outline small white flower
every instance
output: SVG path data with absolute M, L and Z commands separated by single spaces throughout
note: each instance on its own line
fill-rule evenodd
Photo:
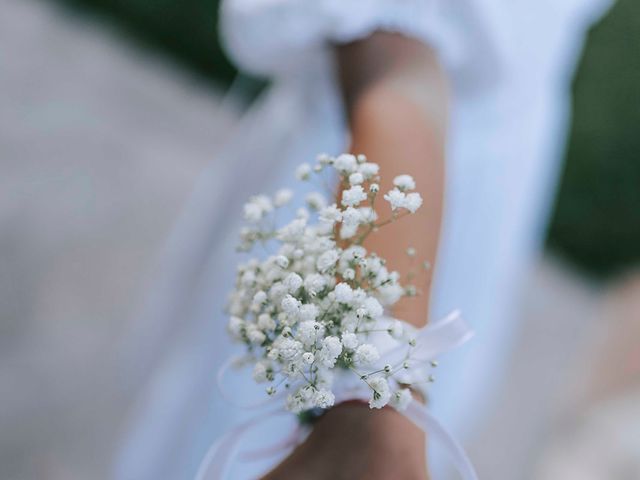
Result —
M 390 203 L 392 210 L 397 210 L 395 209 L 401 208 L 405 206 L 405 202 L 406 196 L 404 193 L 397 189 L 391 189 L 388 193 L 384 195 L 384 199 Z
M 341 221 L 342 217 L 341 211 L 337 207 L 335 203 L 331 205 L 326 207 L 322 209 L 319 213 L 319 218 L 321 222 L 333 224 L 334 223 Z
M 287 294 L 281 301 L 281 306 L 284 311 L 290 315 L 297 315 L 300 308 L 301 302 L 292 296 Z
M 345 268 L 349 267 L 352 262 L 356 263 L 365 258 L 367 252 L 365 248 L 359 245 L 352 245 L 343 251 L 340 258 L 340 264 L 341 268 Z
M 298 341 L 294 340 L 290 338 L 286 338 L 280 337 L 280 341 L 278 343 L 279 356 L 286 360 L 290 360 L 294 358 L 300 354 L 302 350 L 302 344 Z
M 379 184 L 375 183 L 372 183 L 369 188 L 369 190 L 371 193 L 375 193 L 379 192 L 380 187 Z
M 341 154 L 336 158 L 334 162 L 334 166 L 340 173 L 345 174 L 351 173 L 355 171 L 357 167 L 357 161 L 355 156 L 350 154 Z
M 354 237 L 357 233 L 360 226 L 356 224 L 354 225 L 343 224 L 340 229 L 340 238 L 342 239 L 346 239 Z
M 289 260 L 286 256 L 282 255 L 279 255 L 275 257 L 275 262 L 277 266 L 283 269 L 286 269 L 289 265 Z
M 247 221 L 254 223 L 260 220 L 268 213 L 273 210 L 273 206 L 270 199 L 264 195 L 259 195 L 251 198 L 244 207 L 244 216 Z
M 348 332 L 342 334 L 342 344 L 345 349 L 350 350 L 354 350 L 358 345 L 358 341 L 357 337 L 358 336 L 353 333 Z
M 320 153 L 316 158 L 317 162 L 321 164 L 322 165 L 327 165 L 333 162 L 333 158 L 329 155 L 325 153 Z
M 302 356 L 304 362 L 309 365 L 313 363 L 315 359 L 315 357 L 313 353 L 311 352 L 305 352 Z
M 312 170 L 309 164 L 308 163 L 304 163 L 300 165 L 299 165 L 297 169 L 296 170 L 296 178 L 299 180 L 308 180 L 310 176 Z
M 263 214 L 263 210 L 257 205 L 250 202 L 244 205 L 244 219 L 249 222 L 256 223 L 262 218 Z
M 253 303 L 258 305 L 264 303 L 267 299 L 267 295 L 264 291 L 260 290 L 261 291 L 256 292 L 253 298 Z
M 305 304 L 301 306 L 299 312 L 299 316 L 302 321 L 312 321 L 316 319 L 319 313 L 318 307 L 314 304 Z
M 278 312 L 275 317 L 277 321 L 277 324 L 283 327 L 281 334 L 283 336 L 290 336 L 292 332 L 291 327 L 296 324 L 298 319 L 296 314 L 288 314 L 285 312 Z
M 367 365 L 377 361 L 380 357 L 379 353 L 377 349 L 374 345 L 370 344 L 361 344 L 355 351 L 354 360 L 358 363 L 363 365 Z
M 258 195 L 253 197 L 253 202 L 258 204 L 263 210 L 267 212 L 272 210 L 273 208 L 272 202 L 271 202 L 270 198 L 265 195 Z
M 389 403 L 391 396 L 388 383 L 386 379 L 380 376 L 369 380 L 369 384 L 372 389 L 372 396 L 369 403 L 370 408 L 382 408 Z
M 280 241 L 287 242 L 294 242 L 298 240 L 303 234 L 307 224 L 305 218 L 297 218 L 291 222 L 287 225 L 281 228 L 277 233 L 277 237 Z
M 389 306 L 393 305 L 402 297 L 404 293 L 404 289 L 400 285 L 396 284 L 388 284 L 382 286 L 377 289 L 377 296 L 382 305 Z
M 398 187 L 401 191 L 411 190 L 415 189 L 415 182 L 413 178 L 409 175 L 403 174 L 405 175 L 400 175 L 394 178 L 393 182 L 394 186 Z
M 356 185 L 342 192 L 342 206 L 356 206 L 367 198 L 367 195 L 364 190 L 362 186 Z
M 306 276 L 304 280 L 304 286 L 307 291 L 311 293 L 317 293 L 321 291 L 326 286 L 327 282 L 324 276 L 316 273 L 311 273 Z
M 351 287 L 346 283 L 341 282 L 337 284 L 334 289 L 335 298 L 339 303 L 349 304 L 353 299 L 353 291 Z
M 296 323 L 296 315 L 290 315 L 285 312 L 279 312 L 277 316 L 278 322 L 286 327 L 280 332 L 284 335 L 287 335 L 291 333 L 291 329 L 290 327 Z
M 324 366 L 329 368 L 333 368 L 338 357 L 342 351 L 342 345 L 338 337 L 332 336 L 328 336 L 322 340 L 322 347 L 318 354 L 320 360 Z
M 268 373 L 270 372 L 270 368 L 268 364 L 263 361 L 258 361 L 254 367 L 253 371 L 252 376 L 255 381 L 259 383 L 267 381 Z
M 378 174 L 379 170 L 379 165 L 371 162 L 367 162 L 359 165 L 358 169 L 360 173 L 362 173 L 365 179 L 370 179 Z
M 238 301 L 231 301 L 228 308 L 230 314 L 234 316 L 240 316 L 244 315 L 245 311 L 245 307 L 242 302 Z
M 360 210 L 352 207 L 348 207 L 343 213 L 343 224 L 346 226 L 357 226 L 362 220 L 362 215 Z
M 401 389 L 393 394 L 390 400 L 391 405 L 398 410 L 401 411 L 405 410 L 413 398 L 409 389 L 403 388 L 405 389 Z
M 297 357 L 290 361 L 285 363 L 281 372 L 289 378 L 293 380 L 294 379 L 299 379 L 302 375 L 303 362 L 300 354 Z
M 285 286 L 290 293 L 294 293 L 302 286 L 303 282 L 302 278 L 298 274 L 291 272 L 284 278 L 283 282 Z
M 337 251 L 332 249 L 325 252 L 317 258 L 316 266 L 320 272 L 325 272 L 334 266 L 338 259 L 339 255 Z
M 275 348 L 271 348 L 268 353 L 267 356 L 269 359 L 274 361 L 278 360 L 280 353 L 279 349 Z
M 292 199 L 293 195 L 292 190 L 288 189 L 279 189 L 274 196 L 274 200 L 273 202 L 276 207 L 281 207 L 287 204 Z
M 414 213 L 422 206 L 423 200 L 420 194 L 416 192 L 411 193 L 407 194 L 404 205 L 404 207 L 412 213 Z
M 359 209 L 361 217 L 361 222 L 364 223 L 371 223 L 376 221 L 378 217 L 377 214 L 373 208 L 369 207 L 360 207 Z
M 258 316 L 257 324 L 260 329 L 264 331 L 273 331 L 276 327 L 276 323 L 274 319 L 268 314 L 265 313 Z
M 327 350 L 331 355 L 336 357 L 340 354 L 342 350 L 342 346 L 340 341 L 338 337 L 333 336 L 329 336 L 323 339 L 323 349 L 327 349 Z
M 244 330 L 245 326 L 245 322 L 241 319 L 235 316 L 231 316 L 229 320 L 228 325 L 228 330 L 231 335 L 234 339 L 240 339 Z
M 299 324 L 298 329 L 296 333 L 296 337 L 302 344 L 306 346 L 310 346 L 314 345 L 319 338 L 324 335 L 325 330 L 323 326 L 318 323 L 314 321 L 304 321 Z
M 269 290 L 269 298 L 275 303 L 281 302 L 284 297 L 287 293 L 287 289 L 281 282 L 277 282 L 273 284 Z
M 317 407 L 324 408 L 328 408 L 334 405 L 335 401 L 335 395 L 329 390 L 325 389 L 321 389 L 316 391 L 313 401 Z
M 324 236 L 330 236 L 333 232 L 334 225 L 332 223 L 322 222 L 324 221 L 319 221 L 315 226 L 315 231 L 317 235 Z
M 344 270 L 341 275 L 346 280 L 354 280 L 356 275 L 356 274 L 355 270 L 351 268 L 348 268 Z
M 305 407 L 305 403 L 303 398 L 299 394 L 291 394 L 287 396 L 286 403 L 286 408 L 293 413 L 297 414 L 302 412 Z
M 327 237 L 315 237 L 311 238 L 309 244 L 305 247 L 308 252 L 313 252 L 317 253 L 325 251 L 331 249 L 335 246 L 335 242 L 331 238 Z
M 358 185 L 362 184 L 364 180 L 364 176 L 359 172 L 355 172 L 357 173 L 352 173 L 349 177 L 349 183 L 352 185 Z
M 342 319 L 341 325 L 343 332 L 354 332 L 359 323 L 359 320 L 355 314 L 355 312 L 347 312 Z
M 383 308 L 379 301 L 373 297 L 369 297 L 365 300 L 363 305 L 367 312 L 370 317 L 374 319 L 380 317 L 384 313 Z
M 266 339 L 266 335 L 260 330 L 259 330 L 257 326 L 252 324 L 248 324 L 246 328 L 247 337 L 251 343 L 255 345 L 259 345 L 263 343 Z
M 251 270 L 247 270 L 242 274 L 241 281 L 244 286 L 252 286 L 256 279 L 255 273 Z
M 297 267 L 301 273 L 308 272 L 316 270 L 316 257 L 312 255 L 308 255 L 304 257 L 298 262 Z
M 391 336 L 396 339 L 401 339 L 402 337 L 404 332 L 404 328 L 403 323 L 399 320 L 394 320 L 391 324 L 388 329 L 388 331 Z
M 358 288 L 354 290 L 353 304 L 361 304 L 365 301 L 367 297 L 367 293 L 362 289 Z
M 316 390 L 313 386 L 309 385 L 304 385 L 306 386 L 301 387 L 298 393 L 303 399 L 306 402 L 310 402 L 314 398 L 316 391 Z
M 371 255 L 368 259 L 367 264 L 365 269 L 364 267 L 364 273 L 373 275 L 377 277 L 379 273 L 384 267 L 383 263 L 381 259 L 375 255 Z
M 306 197 L 306 201 L 310 208 L 314 210 L 320 210 L 325 207 L 327 203 L 325 197 L 321 193 L 317 192 L 311 192 Z

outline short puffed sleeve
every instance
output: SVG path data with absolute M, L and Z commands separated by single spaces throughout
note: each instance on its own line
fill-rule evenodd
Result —
M 223 42 L 232 59 L 244 70 L 263 76 L 274 77 L 295 73 L 318 56 L 323 54 L 331 44 L 348 42 L 363 38 L 377 30 L 397 32 L 422 40 L 436 49 L 446 66 L 456 69 L 474 69 L 474 61 L 488 71 L 494 71 L 499 53 L 496 49 L 495 33 L 482 16 L 477 15 L 478 9 L 473 0 L 224 0 L 221 6 L 221 29 Z

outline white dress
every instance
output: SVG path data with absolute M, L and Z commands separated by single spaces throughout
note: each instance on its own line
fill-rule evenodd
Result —
M 438 380 L 432 390 L 433 413 L 463 440 L 482 417 L 501 374 L 515 328 L 510 311 L 522 278 L 540 246 L 560 166 L 569 116 L 570 83 L 586 30 L 608 5 L 608 0 L 226 0 L 222 5 L 222 33 L 229 52 L 242 69 L 270 77 L 274 83 L 244 117 L 236 135 L 202 179 L 169 244 L 165 271 L 138 326 L 142 340 L 130 357 L 130 382 L 145 384 L 115 467 L 118 479 L 191 479 L 207 447 L 222 431 L 245 414 L 229 409 L 214 391 L 215 370 L 230 350 L 224 331 L 225 320 L 221 312 L 238 260 L 232 253 L 241 203 L 250 195 L 290 183 L 292 166 L 323 152 L 340 153 L 348 143 L 343 111 L 335 80 L 330 44 L 360 39 L 378 29 L 404 33 L 427 42 L 437 49 L 452 85 L 452 109 L 447 158 L 447 184 L 443 232 L 433 289 L 432 319 L 459 307 L 477 335 L 467 346 L 442 359 Z

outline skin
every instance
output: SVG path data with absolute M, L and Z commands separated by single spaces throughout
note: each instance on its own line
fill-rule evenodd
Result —
M 350 150 L 355 154 L 365 154 L 370 160 L 379 164 L 382 178 L 381 192 L 389 191 L 395 176 L 405 173 L 412 175 L 424 200 L 422 208 L 410 218 L 399 220 L 368 237 L 364 244 L 367 249 L 387 259 L 389 268 L 397 270 L 404 276 L 413 269 L 416 273 L 412 281 L 420 292 L 419 296 L 400 300 L 393 313 L 396 317 L 420 327 L 428 321 L 429 298 L 433 268 L 439 240 L 444 188 L 444 151 L 448 119 L 447 86 L 445 77 L 433 51 L 422 43 L 397 34 L 377 32 L 366 39 L 335 47 L 340 79 L 350 126 L 352 142 Z M 317 421 L 309 437 L 272 471 L 263 478 L 267 480 L 295 479 L 304 480 L 386 480 L 390 479 L 423 480 L 428 478 L 425 454 L 425 435 L 404 417 L 389 407 L 373 411 L 366 404 L 350 402 L 333 408 Z M 391 211 L 386 202 L 380 201 L 376 208 L 380 220 L 390 217 Z M 412 259 L 406 253 L 407 247 L 414 247 L 418 254 Z M 433 266 L 427 270 L 419 267 L 426 261 Z

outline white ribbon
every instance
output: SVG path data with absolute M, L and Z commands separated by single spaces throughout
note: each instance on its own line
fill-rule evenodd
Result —
M 266 421 L 282 415 L 293 416 L 283 406 L 260 414 L 228 431 L 209 448 L 198 470 L 195 480 L 223 480 L 236 457 L 239 444 L 246 434 Z M 426 362 L 432 360 L 437 356 L 466 342 L 472 337 L 473 333 L 457 310 L 440 321 L 415 330 L 416 350 L 422 357 L 416 360 Z M 398 411 L 411 421 L 434 441 L 440 443 L 451 458 L 453 464 L 463 480 L 478 480 L 477 475 L 470 460 L 461 446 L 428 411 L 425 405 L 413 400 L 404 411 Z M 303 440 L 302 429 L 298 426 L 283 440 L 258 452 L 245 452 L 243 458 L 258 457 L 291 449 Z M 368 401 L 368 395 L 361 388 L 336 393 L 337 403 L 352 400 Z M 221 380 L 230 366 L 239 359 L 233 358 L 226 362 L 218 372 L 217 380 L 223 396 L 233 403 L 237 403 L 225 390 Z M 405 351 L 401 345 L 384 353 L 385 360 Z M 257 408 L 280 399 L 271 397 L 266 401 L 248 405 L 240 405 L 244 408 Z

